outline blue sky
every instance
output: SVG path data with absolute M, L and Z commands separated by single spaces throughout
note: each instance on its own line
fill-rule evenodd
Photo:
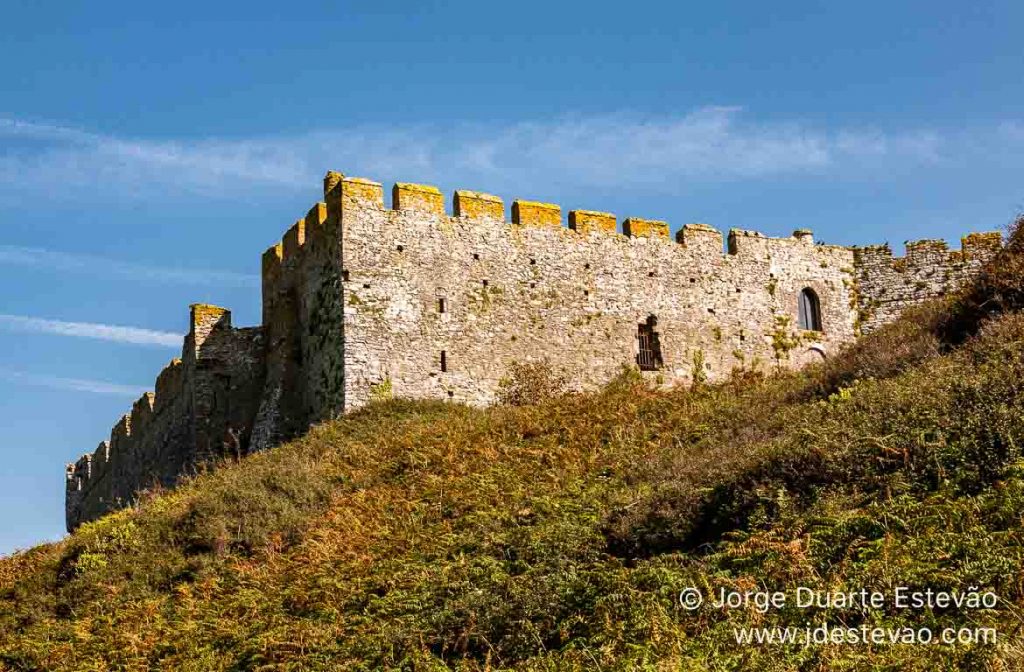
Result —
M 236 325 L 259 322 L 258 255 L 316 200 L 327 168 L 388 182 L 412 181 L 555 202 L 563 206 L 666 219 L 675 227 L 694 221 L 783 235 L 804 226 L 828 243 L 857 244 L 945 236 L 1003 227 L 1024 205 L 1024 52 L 1019 45 L 1024 9 L 1020 2 L 554 3 L 417 2 L 374 9 L 367 3 L 41 3 L 10 0 L 0 22 L 0 227 L 0 304 L 0 554 L 63 534 L 63 464 L 92 449 L 178 350 L 190 302 L 207 301 L 233 308 Z

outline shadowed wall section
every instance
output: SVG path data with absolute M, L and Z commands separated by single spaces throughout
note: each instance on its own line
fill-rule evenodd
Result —
M 192 474 L 201 463 L 209 460 L 244 453 L 251 433 L 251 425 L 263 385 L 264 362 L 262 328 L 232 329 L 229 311 L 202 303 L 191 307 L 191 328 L 185 339 L 181 358 L 172 360 L 158 376 L 154 393 L 145 393 L 113 427 L 109 441 L 101 442 L 96 451 L 67 466 L 66 519 L 68 529 L 132 502 L 140 490 L 157 485 L 171 488 L 181 476 Z

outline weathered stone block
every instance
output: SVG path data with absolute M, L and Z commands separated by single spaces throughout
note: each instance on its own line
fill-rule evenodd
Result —
M 396 210 L 422 212 L 441 216 L 445 215 L 443 195 L 436 186 L 407 183 L 396 183 L 393 188 L 393 208 Z
M 341 206 L 343 210 L 350 207 L 357 209 L 361 207 L 380 208 L 384 207 L 383 189 L 380 183 L 365 178 L 351 177 L 344 177 L 341 181 Z
M 616 233 L 617 225 L 615 214 L 604 212 L 584 210 L 573 210 L 569 212 L 568 228 L 577 231 L 582 234 L 588 234 L 593 232 Z
M 306 224 L 305 220 L 298 220 L 288 229 L 283 238 L 283 259 L 287 261 L 297 257 L 306 239 Z
M 966 259 L 971 260 L 984 260 L 989 258 L 995 254 L 1003 245 L 1002 234 L 997 231 L 989 232 L 971 233 L 961 239 L 961 245 L 963 253 Z
M 470 219 L 504 221 L 504 204 L 501 198 L 493 195 L 474 191 L 458 190 L 454 193 L 453 204 L 453 213 L 455 217 L 461 217 Z
M 521 200 L 515 200 L 512 206 L 512 223 L 524 226 L 549 227 L 557 228 L 561 226 L 561 211 L 560 206 L 554 204 Z
M 709 253 L 716 253 L 721 254 L 723 250 L 723 236 L 720 231 L 708 225 L 700 223 L 689 223 L 682 226 L 676 235 L 676 242 L 695 249 L 699 248 Z
M 636 218 L 627 218 L 623 223 L 623 232 L 626 236 L 633 237 L 648 237 L 669 238 L 669 226 L 665 221 Z

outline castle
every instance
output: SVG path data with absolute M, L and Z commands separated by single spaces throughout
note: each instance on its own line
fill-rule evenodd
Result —
M 474 405 L 491 403 L 512 362 L 543 361 L 565 374 L 576 388 L 591 389 L 610 379 L 625 365 L 637 367 L 652 384 L 668 385 L 724 378 L 737 369 L 799 366 L 821 359 L 895 317 L 907 306 L 942 294 L 961 284 L 1002 246 L 999 232 L 968 234 L 957 252 L 941 241 L 908 242 L 906 256 L 895 259 L 887 245 L 855 248 L 816 244 L 810 231 L 800 229 L 787 238 L 770 238 L 753 231 L 731 230 L 724 247 L 722 233 L 703 224 L 685 224 L 671 240 L 666 222 L 628 217 L 619 225 L 612 213 L 570 210 L 566 228 L 558 205 L 516 200 L 508 223 L 502 199 L 479 192 L 455 191 L 451 216 L 446 212 L 444 195 L 432 186 L 396 183 L 388 209 L 380 183 L 330 172 L 324 180 L 325 201 L 317 204 L 262 256 L 262 326 L 235 329 L 227 309 L 193 304 L 181 358 L 173 360 L 156 378 L 155 392 L 143 395 L 95 451 L 66 466 L 66 519 L 68 530 L 131 502 L 139 490 L 158 484 L 169 486 L 207 460 L 264 449 L 303 432 L 310 424 L 391 396 L 445 399 Z

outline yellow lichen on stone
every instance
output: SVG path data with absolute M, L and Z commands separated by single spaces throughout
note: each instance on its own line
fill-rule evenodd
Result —
M 393 188 L 393 209 L 397 210 L 425 212 L 441 215 L 445 215 L 443 194 L 436 186 L 408 183 L 396 183 Z
M 948 244 L 945 240 L 939 239 L 923 239 L 919 240 L 906 242 L 906 252 L 907 256 L 911 256 L 924 255 L 930 253 L 942 253 L 948 251 Z
M 669 238 L 669 227 L 667 222 L 658 220 L 650 220 L 638 218 L 627 218 L 623 223 L 623 233 L 630 237 L 656 237 Z
M 339 172 L 335 171 L 329 171 L 325 174 L 324 181 L 324 192 L 325 196 L 334 190 L 334 188 L 340 184 L 345 178 L 345 176 Z
M 264 278 L 269 274 L 276 272 L 279 268 L 283 258 L 283 247 L 282 243 L 278 243 L 268 248 L 263 254 L 261 267 Z
M 341 185 L 345 177 L 341 173 L 334 171 L 328 171 L 323 180 L 323 186 L 324 200 L 326 204 L 327 214 L 331 221 L 336 222 L 340 215 L 341 196 L 342 192 Z
M 206 327 L 211 324 L 217 322 L 226 315 L 231 312 L 224 308 L 210 304 L 200 303 L 190 304 L 190 315 L 191 333 L 194 334 L 197 327 Z
M 457 190 L 454 195 L 453 202 L 453 216 L 474 219 L 487 219 L 504 221 L 504 204 L 501 198 L 490 194 L 466 190 Z
M 194 320 L 198 318 L 214 317 L 218 317 L 228 312 L 226 308 L 220 307 L 212 304 L 200 303 L 195 303 L 190 305 L 191 314 Z
M 554 204 L 521 200 L 515 200 L 512 206 L 512 223 L 526 226 L 549 227 L 561 227 L 561 213 L 560 206 Z
M 576 231 L 582 234 L 588 234 L 594 231 L 612 233 L 616 233 L 616 216 L 612 213 L 584 210 L 571 210 L 569 214 L 568 228 Z
M 371 205 L 383 208 L 383 189 L 380 183 L 365 178 L 351 177 L 343 177 L 341 183 L 343 208 L 346 203 L 365 205 Z
M 306 227 L 305 220 L 299 219 L 287 231 L 283 239 L 283 254 L 285 259 L 293 258 L 298 252 L 305 242 L 306 236 Z
M 309 230 L 316 226 L 322 225 L 327 219 L 327 207 L 325 202 L 317 202 L 308 212 L 305 218 L 306 228 Z
M 964 258 L 970 258 L 990 254 L 1001 248 L 1003 243 L 1002 234 L 997 231 L 989 231 L 991 232 L 971 233 L 961 239 L 961 246 Z

